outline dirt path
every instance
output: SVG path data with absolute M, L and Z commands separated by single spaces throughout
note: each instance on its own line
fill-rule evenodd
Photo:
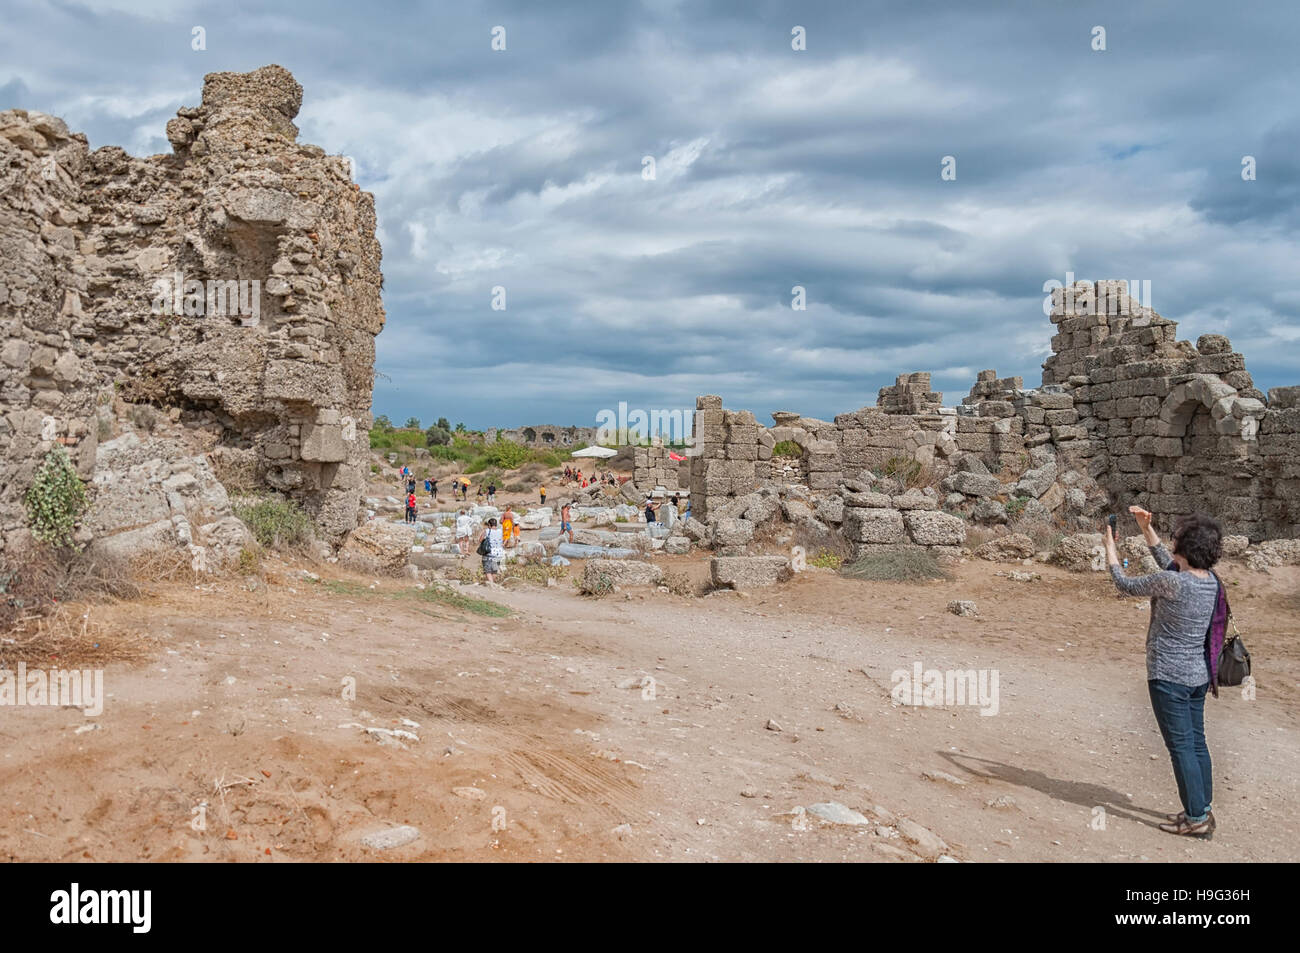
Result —
M 400 859 L 899 860 L 933 853 L 896 835 L 903 816 L 935 833 L 961 861 L 1096 860 L 1296 860 L 1300 774 L 1299 571 L 1226 571 L 1260 678 L 1256 701 L 1233 690 L 1207 704 L 1219 828 L 1213 843 L 1188 843 L 1155 830 L 1159 815 L 1178 808 L 1172 773 L 1146 700 L 1141 639 L 1146 614 L 1134 600 L 1118 600 L 1103 578 L 1039 567 L 1037 582 L 1013 582 L 994 564 L 969 563 L 950 581 L 920 585 L 866 584 L 815 571 L 757 597 L 721 593 L 697 600 L 642 590 L 589 601 L 567 587 L 463 591 L 509 605 L 512 616 L 492 619 L 423 597 L 407 584 L 336 574 L 318 584 L 285 567 L 251 590 L 235 580 L 197 589 L 172 586 L 150 601 L 103 609 L 152 632 L 158 647 L 148 664 L 105 671 L 106 711 L 93 720 L 70 708 L 5 708 L 0 726 L 0 851 L 9 859 Z M 907 707 L 889 698 L 893 671 L 926 668 L 997 670 L 999 713 L 985 717 L 973 706 Z M 868 826 L 827 825 L 795 809 L 832 800 L 869 816 Z M 381 853 L 362 845 L 361 837 L 399 824 L 418 828 L 418 840 Z M 956 598 L 976 600 L 980 616 L 960 619 L 944 610 Z M 363 727 L 410 732 L 383 743 Z M 345 679 L 355 679 L 355 699 L 343 698 Z

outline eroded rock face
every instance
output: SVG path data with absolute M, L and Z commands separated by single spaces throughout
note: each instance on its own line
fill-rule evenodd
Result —
M 0 540 L 10 541 L 23 530 L 21 499 L 41 458 L 55 441 L 66 444 L 85 477 L 94 475 L 97 437 L 93 410 L 113 398 L 179 410 L 182 424 L 220 429 L 221 450 L 239 455 L 262 485 L 290 494 L 312 514 L 322 535 L 336 540 L 356 525 L 370 417 L 375 338 L 384 323 L 373 197 L 351 182 L 347 160 L 295 141 L 302 87 L 281 67 L 206 76 L 201 106 L 181 109 L 166 129 L 175 154 L 138 159 L 113 146 L 89 152 L 84 135 L 70 133 L 59 119 L 21 110 L 0 111 L 0 521 Z

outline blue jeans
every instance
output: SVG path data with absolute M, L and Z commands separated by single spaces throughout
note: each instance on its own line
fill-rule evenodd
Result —
M 1208 683 L 1195 688 L 1157 679 L 1148 680 L 1149 692 L 1155 717 L 1170 756 L 1181 802 L 1189 822 L 1200 823 L 1210 811 L 1212 799 L 1212 766 L 1204 731 L 1204 706 Z

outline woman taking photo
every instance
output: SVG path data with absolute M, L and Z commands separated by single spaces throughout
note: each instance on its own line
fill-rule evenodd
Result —
M 1173 834 L 1209 839 L 1216 827 L 1212 809 L 1212 766 L 1204 731 L 1204 703 L 1210 680 L 1206 654 L 1206 636 L 1218 601 L 1219 581 L 1211 570 L 1220 557 L 1222 531 L 1217 522 L 1199 514 L 1182 519 L 1174 535 L 1172 557 L 1151 526 L 1152 514 L 1139 506 L 1130 508 L 1161 571 L 1137 577 L 1126 577 L 1121 568 L 1113 531 L 1107 524 L 1105 536 L 1109 569 L 1116 586 L 1123 594 L 1150 597 L 1151 615 L 1146 640 L 1146 662 L 1149 693 L 1155 717 L 1170 756 L 1183 811 L 1170 817 L 1159 829 Z

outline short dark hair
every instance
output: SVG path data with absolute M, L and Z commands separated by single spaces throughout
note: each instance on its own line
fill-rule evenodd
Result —
M 1213 567 L 1221 557 L 1222 531 L 1220 524 L 1214 518 L 1198 513 L 1181 519 L 1174 533 L 1174 554 L 1183 555 L 1190 567 L 1207 570 Z
M 486 525 L 489 527 L 495 527 L 497 524 L 497 520 L 494 518 L 489 518 Z

